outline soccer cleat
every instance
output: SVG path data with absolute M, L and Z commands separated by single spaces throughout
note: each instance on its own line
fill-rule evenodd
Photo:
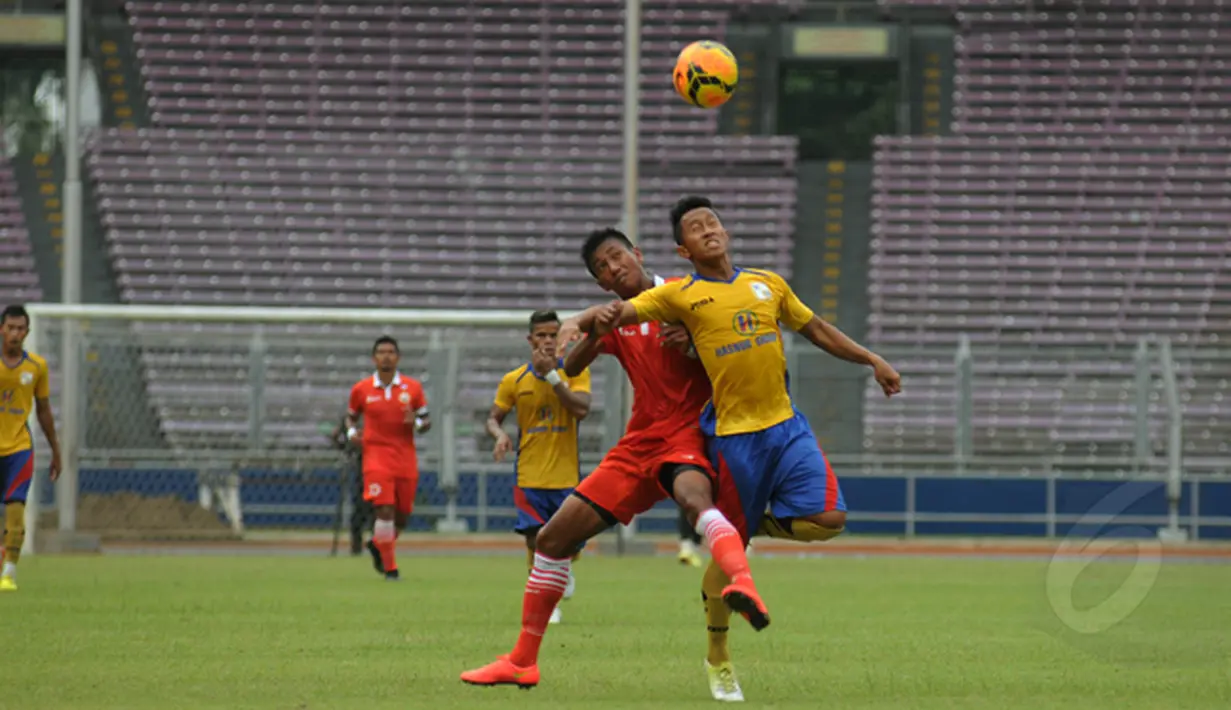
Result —
M 741 688 L 735 674 L 732 663 L 728 661 L 715 666 L 710 664 L 708 659 L 705 664 L 712 697 L 716 700 L 724 702 L 744 702 L 744 697 Z
M 380 575 L 385 573 L 380 553 L 373 541 L 367 541 L 366 547 L 372 558 L 374 568 Z
M 0 591 L 17 591 L 18 587 L 14 579 L 6 576 L 4 577 L 0 577 Z
M 467 684 L 484 686 L 509 685 L 514 685 L 527 690 L 534 687 L 538 684 L 540 676 L 537 664 L 526 667 L 518 667 L 511 663 L 507 655 L 502 655 L 495 661 L 483 667 L 463 672 L 460 676 L 461 680 Z
M 685 540 L 680 542 L 680 547 L 677 559 L 680 564 L 699 568 L 702 564 L 702 560 L 698 552 L 695 544 L 690 540 Z
M 562 619 L 562 614 L 558 605 L 553 610 L 549 618 L 549 624 L 557 624 L 561 623 Z
M 770 623 L 770 617 L 766 606 L 759 596 L 754 586 L 749 582 L 735 582 L 723 589 L 722 596 L 725 603 L 734 611 L 742 615 L 753 627 L 757 631 L 764 630 Z
M 398 569 L 394 569 L 384 573 L 384 577 L 386 581 L 400 581 L 400 575 Z

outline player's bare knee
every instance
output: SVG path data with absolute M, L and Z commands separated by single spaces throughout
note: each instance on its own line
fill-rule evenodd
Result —
M 708 476 L 699 470 L 691 468 L 686 468 L 677 473 L 672 484 L 672 497 L 685 513 L 691 523 L 695 524 L 697 517 L 704 511 L 714 507 L 712 483 Z
M 695 525 L 698 518 L 704 511 L 714 507 L 712 496 L 709 495 L 708 490 L 704 492 L 694 492 L 676 497 L 676 502 L 685 513 L 690 523 Z
M 819 526 L 836 530 L 840 530 L 844 528 L 846 524 L 846 511 L 832 510 L 808 517 L 807 520 Z
M 554 517 L 548 524 L 538 531 L 537 539 L 534 549 L 540 554 L 555 559 L 562 559 L 570 557 L 576 552 L 582 541 L 575 540 L 575 535 L 570 534 L 566 526 L 553 523 Z
M 377 506 L 374 510 L 374 515 L 378 520 L 389 521 L 395 520 L 395 508 L 392 506 Z
M 408 523 L 409 515 L 401 512 L 396 512 L 394 517 L 395 525 L 398 530 L 403 530 Z

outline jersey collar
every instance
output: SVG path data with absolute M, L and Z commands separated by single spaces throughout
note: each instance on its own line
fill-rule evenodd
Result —
M 695 272 L 692 274 L 692 278 L 696 281 L 701 281 L 715 283 L 724 283 L 729 284 L 734 282 L 741 274 L 743 270 L 739 267 L 734 267 L 733 276 L 728 280 L 709 278 L 702 276 Z
M 0 358 L 0 362 L 2 362 L 6 368 L 6 369 L 15 370 L 21 366 L 25 361 L 29 359 L 29 353 L 23 349 L 21 355 L 16 364 L 10 367 L 7 363 L 3 361 L 3 358 Z
M 388 388 L 399 386 L 402 384 L 400 373 L 400 371 L 395 371 L 395 374 Z M 379 389 L 388 389 L 380 382 L 379 372 L 374 372 L 373 377 L 373 386 Z

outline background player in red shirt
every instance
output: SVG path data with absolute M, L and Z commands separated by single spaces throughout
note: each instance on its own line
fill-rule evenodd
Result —
M 376 339 L 373 349 L 374 374 L 356 383 L 351 390 L 346 424 L 348 438 L 361 444 L 364 487 L 364 498 L 372 503 L 376 518 L 372 540 L 368 544 L 376 569 L 390 580 L 397 580 L 399 576 L 395 555 L 396 538 L 407 522 L 412 511 L 418 479 L 418 471 L 415 434 L 428 431 L 430 424 L 426 395 L 420 381 L 398 372 L 400 351 L 396 340 L 388 335 Z M 364 424 L 361 436 L 356 429 L 360 416 Z
M 570 571 L 570 556 L 588 539 L 617 523 L 626 523 L 664 498 L 673 497 L 708 541 L 715 561 L 731 580 L 719 593 L 730 607 L 744 614 L 758 631 L 769 623 L 769 616 L 755 588 L 744 551 L 745 541 L 727 516 L 740 510 L 733 486 L 724 496 L 705 455 L 705 441 L 699 428 L 699 414 L 711 395 L 710 383 L 698 360 L 676 349 L 663 346 L 661 326 L 650 322 L 581 341 L 564 361 L 567 374 L 579 373 L 603 351 L 618 357 L 634 387 L 633 414 L 624 436 L 589 477 L 585 478 L 538 534 L 534 566 L 524 592 L 522 630 L 513 651 L 492 663 L 460 675 L 464 682 L 479 685 L 511 684 L 530 688 L 538 683 L 537 655 L 551 613 L 560 599 Z M 663 281 L 644 270 L 641 254 L 620 231 L 610 229 L 593 232 L 582 247 L 582 258 L 602 289 L 631 297 Z M 715 499 L 731 501 L 722 511 L 715 504 Z

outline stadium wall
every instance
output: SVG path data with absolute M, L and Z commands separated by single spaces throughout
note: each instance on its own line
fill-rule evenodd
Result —
M 1139 538 L 1154 537 L 1167 520 L 1167 502 L 1164 482 L 1099 479 L 841 475 L 844 495 L 851 512 L 849 530 L 853 535 L 920 536 L 1098 537 Z M 240 469 L 244 526 L 250 529 L 329 529 L 334 525 L 339 495 L 349 495 L 350 483 L 342 468 L 321 467 L 305 470 Z M 201 471 L 190 469 L 138 469 L 112 468 L 82 470 L 81 497 L 133 493 L 150 498 L 172 497 L 196 505 Z M 513 501 L 513 473 L 504 471 L 482 473 L 471 470 L 460 473 L 457 510 L 472 531 L 511 532 L 516 516 Z M 1190 539 L 1231 539 L 1231 482 L 1188 478 L 1182 488 L 1180 525 L 1189 529 Z M 447 496 L 438 485 L 435 470 L 421 473 L 415 513 L 408 529 L 421 532 L 431 531 L 444 512 Z M 676 508 L 666 500 L 637 521 L 640 532 L 671 534 L 676 528 Z

